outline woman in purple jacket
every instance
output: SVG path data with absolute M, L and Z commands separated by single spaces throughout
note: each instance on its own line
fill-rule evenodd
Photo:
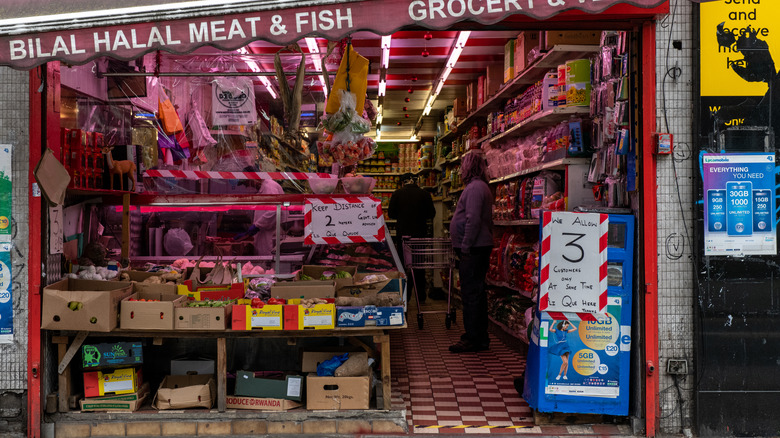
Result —
M 464 333 L 459 342 L 449 347 L 450 351 L 455 353 L 481 351 L 489 349 L 487 302 L 485 287 L 485 279 L 489 265 L 489 258 L 493 246 L 492 225 L 492 210 L 493 196 L 488 186 L 487 166 L 481 151 L 472 151 L 464 157 L 460 171 L 461 179 L 465 185 L 456 207 L 450 226 L 450 233 L 454 249 L 460 260 L 459 270 L 463 308 Z

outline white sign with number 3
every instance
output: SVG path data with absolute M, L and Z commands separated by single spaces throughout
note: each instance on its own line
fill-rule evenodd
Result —
M 584 313 L 603 313 L 607 304 L 607 284 L 606 279 L 608 218 L 607 214 L 560 212 L 543 212 L 542 250 L 540 256 L 540 310 L 551 312 Z

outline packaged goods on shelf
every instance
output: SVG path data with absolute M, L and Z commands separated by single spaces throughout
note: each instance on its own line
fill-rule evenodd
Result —
M 141 368 L 128 367 L 110 370 L 84 372 L 83 376 L 84 380 L 84 391 L 85 397 L 96 397 L 108 395 L 131 394 L 137 391 L 143 382 Z
M 85 398 L 80 400 L 80 407 L 82 412 L 98 412 L 102 411 L 115 412 L 132 412 L 138 410 L 150 393 L 150 384 L 145 382 L 134 392 L 129 394 L 113 395 L 98 397 L 93 397 Z

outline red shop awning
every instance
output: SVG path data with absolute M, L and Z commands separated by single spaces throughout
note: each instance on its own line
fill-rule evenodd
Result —
M 156 12 L 153 16 L 130 12 L 145 9 L 138 7 L 125 9 L 121 15 L 112 15 L 112 10 L 105 11 L 102 19 L 86 12 L 67 11 L 58 23 L 55 15 L 49 15 L 46 23 L 39 17 L 31 17 L 31 25 L 19 17 L 0 20 L 0 64 L 21 69 L 29 69 L 49 61 L 57 60 L 78 65 L 102 55 L 129 61 L 153 50 L 164 50 L 172 53 L 185 54 L 200 46 L 208 45 L 227 50 L 235 50 L 254 40 L 264 40 L 281 45 L 292 43 L 306 36 L 320 36 L 334 41 L 356 31 L 365 30 L 385 35 L 405 27 L 413 26 L 434 29 L 445 29 L 460 21 L 471 21 L 486 25 L 494 24 L 511 15 L 519 14 L 542 20 L 568 10 L 576 10 L 596 14 L 618 4 L 628 4 L 638 17 L 646 10 L 658 7 L 669 0 L 377 0 L 334 3 L 324 0 L 294 3 L 297 7 L 285 7 L 293 2 L 248 1 L 234 0 L 218 7 L 188 9 L 170 5 L 170 10 Z M 5 0 L 11 3 L 1 7 L 11 11 L 15 4 L 21 5 L 31 1 L 41 3 L 45 0 Z M 128 0 L 128 5 L 137 6 L 150 0 Z M 93 0 L 97 5 L 108 1 Z

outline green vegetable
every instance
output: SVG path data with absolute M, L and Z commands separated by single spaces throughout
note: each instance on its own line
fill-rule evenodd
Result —
M 300 280 L 305 281 L 310 281 L 314 279 L 310 276 L 306 274 L 301 273 L 300 276 Z
M 349 272 L 345 271 L 338 271 L 336 274 L 336 278 L 341 278 L 339 279 L 346 278 L 352 278 L 352 276 Z

